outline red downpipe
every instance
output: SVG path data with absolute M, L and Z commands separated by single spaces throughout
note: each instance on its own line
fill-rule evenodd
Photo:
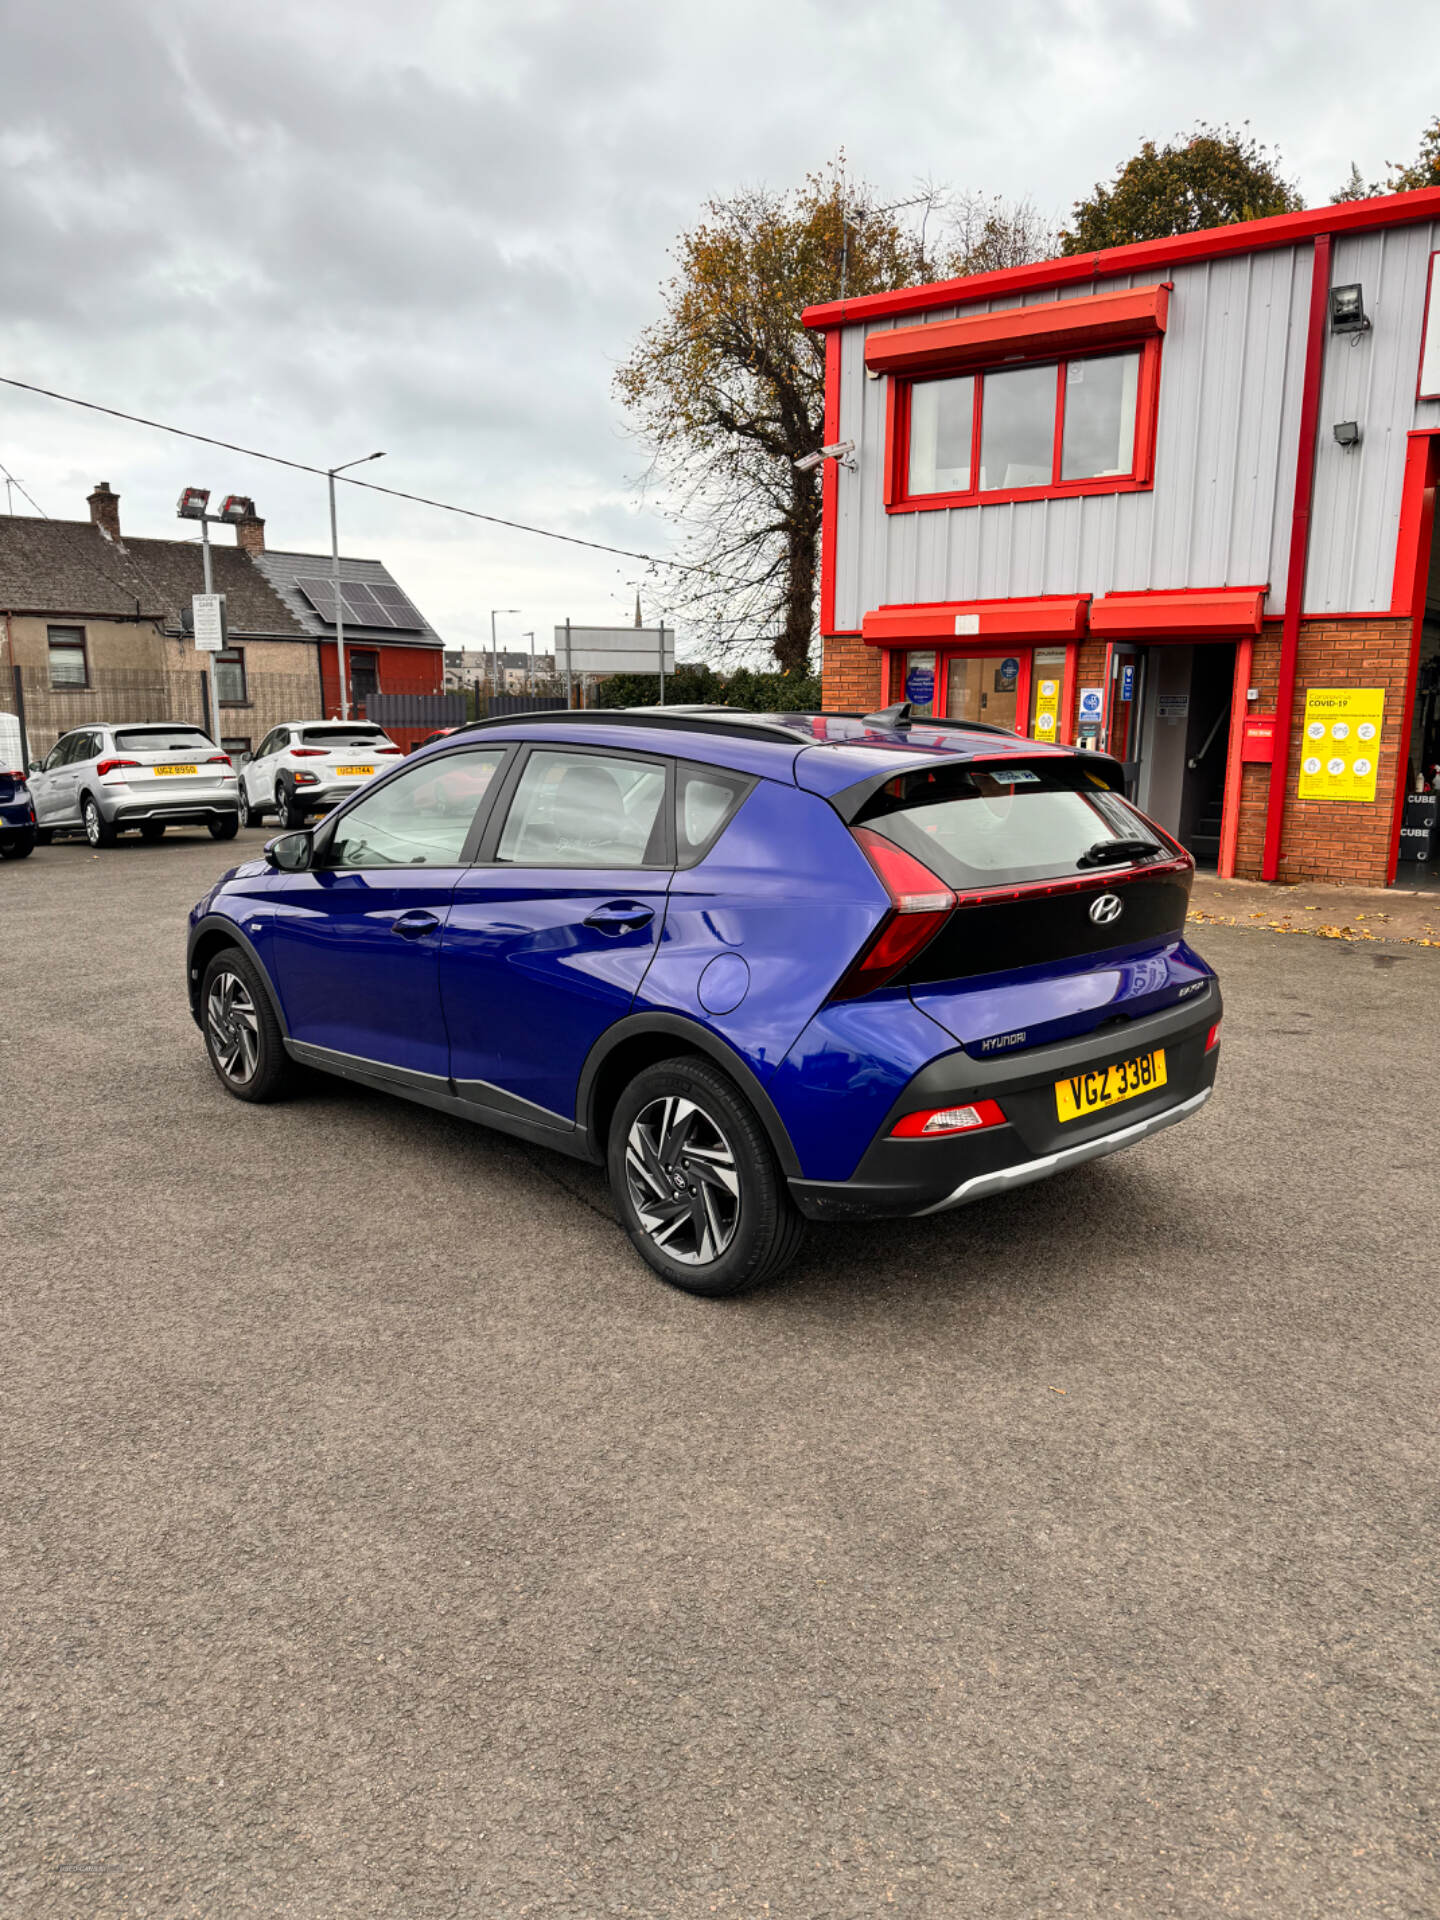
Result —
M 1272 882 L 1277 878 L 1287 790 L 1299 641 L 1308 555 L 1320 394 L 1329 299 L 1331 235 L 1321 232 L 1314 241 L 1305 367 L 1287 572 L 1276 707 L 1276 735 L 1270 777 L 1261 879 Z

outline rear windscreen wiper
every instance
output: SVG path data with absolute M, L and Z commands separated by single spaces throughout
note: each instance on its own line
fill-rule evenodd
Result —
M 1095 843 L 1077 859 L 1076 866 L 1080 869 L 1108 866 L 1141 859 L 1163 851 L 1158 843 L 1139 838 L 1118 838 Z

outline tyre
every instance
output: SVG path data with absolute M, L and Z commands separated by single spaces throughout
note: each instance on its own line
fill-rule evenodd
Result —
M 262 826 L 265 810 L 252 804 L 249 799 L 243 778 L 240 783 L 238 821 L 239 826 L 248 829 Z
M 44 847 L 50 846 L 53 841 L 53 830 L 46 828 L 35 828 L 34 833 L 34 841 L 37 846 Z
M 117 842 L 117 828 L 114 822 L 105 820 L 94 798 L 87 794 L 82 803 L 82 823 L 86 839 L 92 848 L 112 848 Z
M 143 822 L 139 829 L 141 840 L 149 844 L 158 843 L 164 836 L 165 830 L 165 822 Z
M 295 1068 L 284 1048 L 282 1036 L 264 983 L 251 959 L 237 948 L 227 946 L 214 956 L 206 966 L 201 989 L 201 1011 L 206 1047 L 214 1071 L 228 1093 L 243 1101 L 262 1103 L 282 1098 L 294 1086 Z
M 233 839 L 239 831 L 240 819 L 238 813 L 219 817 L 208 822 L 208 827 L 211 837 L 220 841 Z
M 0 859 L 24 859 L 32 853 L 37 842 L 37 834 L 32 830 L 24 830 L 0 842 Z
M 306 823 L 306 814 L 297 802 L 293 788 L 282 782 L 276 787 L 276 807 L 277 823 L 283 832 L 302 829 Z
M 641 1072 L 622 1094 L 612 1118 L 608 1147 L 609 1178 L 618 1213 L 635 1249 L 661 1278 L 683 1291 L 712 1298 L 738 1294 L 777 1275 L 794 1259 L 803 1238 L 804 1221 L 795 1209 L 762 1125 L 734 1081 L 707 1061 L 687 1056 L 664 1061 Z

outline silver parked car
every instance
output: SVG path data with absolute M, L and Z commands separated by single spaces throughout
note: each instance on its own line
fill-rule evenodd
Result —
M 288 723 L 272 728 L 253 755 L 241 761 L 239 796 L 242 825 L 259 826 L 272 810 L 282 830 L 302 828 L 312 814 L 329 809 L 374 775 L 391 758 L 403 754 L 380 727 L 363 721 Z
M 36 813 L 37 841 L 47 845 L 56 831 L 81 828 L 92 847 L 113 847 L 119 832 L 135 829 L 148 841 L 160 840 L 168 825 L 205 824 L 215 839 L 233 838 L 239 826 L 237 781 L 230 758 L 200 728 L 184 723 L 91 724 L 63 735 L 43 763 L 34 765 L 29 782 Z

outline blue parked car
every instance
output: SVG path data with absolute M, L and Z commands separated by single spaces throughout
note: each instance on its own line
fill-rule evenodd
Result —
M 7 767 L 5 758 L 0 756 L 0 859 L 20 859 L 30 856 L 36 844 L 36 815 L 25 772 L 17 765 L 13 768 Z
M 1125 801 L 1117 762 L 979 726 L 914 719 L 903 705 L 877 715 L 747 715 L 717 708 L 544 714 L 481 723 L 420 751 L 359 792 L 312 831 L 286 833 L 228 875 L 192 910 L 188 948 L 189 1003 L 223 1087 L 242 1101 L 274 1100 L 307 1065 L 607 1166 L 617 1209 L 636 1249 L 666 1282 L 708 1296 L 737 1293 L 780 1271 L 797 1252 L 805 1221 L 930 1214 L 999 1193 L 1135 1143 L 1198 1111 L 1214 1083 L 1222 1001 L 1214 974 L 1183 939 L 1193 864 L 1184 850 Z

